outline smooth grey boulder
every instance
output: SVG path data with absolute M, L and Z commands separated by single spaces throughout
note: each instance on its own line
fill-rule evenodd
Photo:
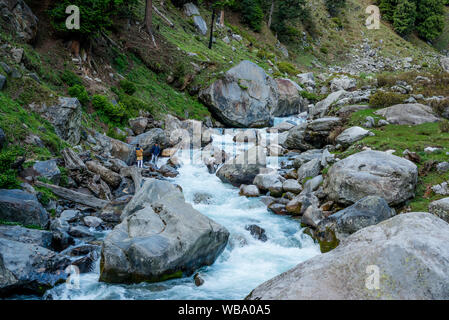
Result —
M 128 122 L 131 129 L 134 133 L 134 134 L 139 135 L 144 133 L 146 128 L 148 124 L 148 118 L 142 117 L 137 117 L 139 118 L 130 119 Z
M 414 197 L 418 174 L 417 166 L 409 160 L 379 151 L 365 151 L 350 156 L 334 164 L 328 172 L 328 176 L 324 183 L 324 191 L 328 196 L 329 199 L 344 204 L 352 204 L 365 197 L 373 195 L 381 197 L 385 199 L 389 205 L 398 205 L 413 197 Z
M 39 202 L 36 196 L 21 190 L 0 190 L 0 220 L 19 223 L 25 225 L 29 225 L 38 226 L 44 228 L 48 225 L 49 220 L 49 216 L 47 212 Z
M 368 105 L 351 105 L 347 106 L 344 106 L 340 108 L 337 112 L 337 115 L 341 115 L 349 113 L 357 112 L 357 111 L 369 109 L 371 107 Z
M 307 128 L 307 123 L 303 123 L 291 129 L 287 132 L 287 136 L 284 142 L 285 143 L 280 144 L 285 148 L 287 149 L 298 150 L 303 151 L 308 150 L 313 148 L 310 144 L 305 141 L 305 132 Z
M 290 192 L 294 194 L 299 194 L 303 189 L 302 187 L 297 180 L 291 179 L 289 179 L 284 182 L 282 187 L 285 192 Z
M 301 110 L 305 110 L 305 103 L 298 91 L 299 85 L 287 79 L 274 79 L 267 74 L 264 70 L 255 63 L 245 60 L 225 73 L 223 77 L 204 90 L 200 92 L 200 99 L 208 106 L 210 111 L 222 122 L 227 125 L 233 127 L 245 128 L 252 127 L 266 127 L 271 125 L 275 116 L 286 116 L 300 113 Z
M 283 185 L 281 176 L 279 175 L 275 172 L 272 172 L 267 174 L 263 173 L 257 175 L 254 179 L 253 184 L 258 187 L 259 190 L 263 192 L 272 191 L 277 194 L 277 193 L 282 192 Z
M 331 91 L 334 92 L 342 90 L 349 90 L 355 88 L 357 84 L 357 80 L 353 78 L 351 78 L 345 75 L 339 77 L 337 77 L 332 80 L 330 86 Z
M 331 132 L 337 127 L 342 125 L 342 119 L 337 117 L 326 117 L 318 119 L 312 121 L 308 124 L 306 129 L 304 138 L 306 142 L 316 148 L 323 149 L 328 143 L 328 139 Z
M 223 182 L 232 184 L 237 187 L 243 184 L 253 184 L 254 179 L 259 173 L 261 168 L 266 168 L 266 156 L 264 148 L 256 146 L 250 149 L 234 158 L 229 160 L 218 170 L 216 174 Z
M 304 164 L 312 160 L 317 159 L 321 160 L 323 156 L 323 150 L 317 149 L 312 149 L 304 152 L 303 152 L 297 156 L 294 157 L 293 162 L 293 167 L 297 169 L 298 169 Z
M 202 35 L 206 35 L 208 31 L 207 23 L 205 21 L 200 15 L 197 15 L 193 16 L 193 21 L 195 26 Z
M 30 229 L 18 226 L 0 225 L 0 238 L 21 242 L 23 243 L 34 244 L 47 249 L 52 250 L 53 236 L 52 232 L 42 230 Z
M 33 170 L 36 172 L 37 176 L 43 177 L 48 179 L 54 183 L 54 184 L 58 185 L 60 181 L 61 173 L 57 165 L 57 164 L 56 160 L 49 160 L 47 161 L 40 161 L 36 162 L 33 166 Z
M 60 97 L 57 103 L 47 107 L 45 104 L 41 105 L 31 104 L 30 107 L 37 112 L 38 112 L 55 127 L 56 134 L 62 139 L 73 145 L 77 145 L 80 141 L 81 137 L 82 119 L 82 108 L 78 99 L 74 98 Z
M 310 115 L 309 113 L 310 118 L 314 119 L 315 118 L 321 118 L 325 116 L 328 112 L 331 106 L 338 101 L 346 97 L 348 93 L 344 90 L 339 90 L 328 95 L 327 98 L 319 102 L 310 110 Z
M 321 221 L 325 218 L 323 211 L 319 208 L 316 207 L 312 205 L 307 208 L 301 218 L 301 224 L 304 225 L 309 226 L 313 228 L 316 228 Z
M 298 265 L 292 269 L 264 283 L 252 291 L 246 299 L 252 300 L 317 300 L 396 300 L 445 300 L 449 299 L 449 251 L 447 245 L 449 238 L 449 224 L 442 220 L 428 213 L 407 213 L 398 215 L 379 224 L 362 229 L 343 240 L 337 248 L 327 253 L 317 256 Z M 378 271 L 378 284 L 375 276 Z
M 94 137 L 94 142 L 93 140 L 95 146 L 100 148 L 102 154 L 111 154 L 111 156 L 123 161 L 127 164 L 130 165 L 135 163 L 135 153 L 134 149 L 131 145 L 116 139 L 107 136 L 97 132 L 95 132 Z
M 60 282 L 65 281 L 68 275 L 65 270 L 71 263 L 70 258 L 34 244 L 18 242 L 13 240 L 5 239 L 0 237 L 0 272 L 3 268 L 3 272 L 0 275 L 0 295 L 7 296 L 19 292 L 23 294 L 29 293 L 42 295 L 44 291 L 54 286 Z
M 241 185 L 239 193 L 239 195 L 249 197 L 258 197 L 260 196 L 260 192 L 257 186 L 253 185 Z
M 198 8 L 195 4 L 191 3 L 186 3 L 184 6 L 184 13 L 189 17 L 196 15 L 200 15 L 199 9 Z
M 348 146 L 370 135 L 370 131 L 369 131 L 357 126 L 346 129 L 336 138 L 336 143 L 344 146 Z
M 442 198 L 444 199 L 437 200 L 430 203 L 429 208 L 429 212 L 449 223 L 449 198 Z
M 339 240 L 362 229 L 371 225 L 375 225 L 394 216 L 395 215 L 395 211 L 389 207 L 387 202 L 383 198 L 376 196 L 368 196 L 356 202 L 355 204 L 328 217 L 319 223 L 315 234 L 319 237 L 321 233 L 323 234 L 322 238 L 329 238 L 324 235 L 330 231 L 334 233 Z
M 212 264 L 225 248 L 230 234 L 225 228 L 198 212 L 189 204 L 185 202 L 182 192 L 172 186 L 169 182 L 152 179 L 147 179 L 128 210 L 132 212 L 124 218 L 122 222 L 105 239 L 102 247 L 101 260 L 100 281 L 114 283 L 136 283 L 144 281 L 155 282 L 191 274 L 200 267 Z M 157 195 L 146 192 L 153 189 Z M 173 190 L 170 192 L 162 192 L 165 190 Z
M 167 137 L 163 129 L 158 128 L 154 128 L 147 132 L 137 136 L 133 138 L 130 144 L 134 146 L 138 144 L 144 149 L 144 156 L 146 157 L 150 156 L 150 151 L 152 146 L 157 143 L 164 149 L 167 145 Z
M 307 178 L 314 178 L 320 174 L 321 168 L 321 160 L 319 159 L 312 159 L 311 161 L 307 162 L 300 167 L 297 172 L 299 181 L 302 181 Z
M 417 103 L 411 104 L 402 104 L 396 105 L 376 111 L 375 114 L 379 115 L 385 118 L 390 124 L 405 125 L 420 125 L 418 124 L 437 122 L 440 120 L 436 115 L 431 107 Z

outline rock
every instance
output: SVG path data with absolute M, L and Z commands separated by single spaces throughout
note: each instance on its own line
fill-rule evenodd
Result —
M 383 198 L 387 201 L 389 205 L 398 205 L 413 197 L 417 180 L 418 173 L 416 165 L 405 159 L 379 151 L 364 151 L 351 156 L 334 164 L 329 171 L 327 179 L 325 181 L 324 189 L 330 200 L 336 201 L 345 204 L 351 204 L 367 196 L 375 195 Z
M 251 292 L 246 299 L 263 300 L 301 300 L 305 299 L 322 300 L 330 299 L 335 300 L 397 299 L 404 300 L 445 300 L 449 299 L 449 252 L 446 248 L 449 240 L 449 224 L 428 213 L 407 213 L 398 215 L 379 224 L 362 229 L 349 237 L 331 252 L 317 256 L 266 282 Z M 380 272 L 378 286 L 373 276 L 376 272 Z
M 92 172 L 98 174 L 108 185 L 114 189 L 118 188 L 119 187 L 122 180 L 122 177 L 117 173 L 101 165 L 99 162 L 95 161 L 90 161 L 86 162 L 86 164 L 87 168 Z
M 323 149 L 327 145 L 329 136 L 332 131 L 339 126 L 341 126 L 342 122 L 341 118 L 335 117 L 326 117 L 314 120 L 308 124 L 305 132 L 304 139 L 307 143 L 315 148 Z
M 350 105 L 348 106 L 344 106 L 340 108 L 337 112 L 337 115 L 342 116 L 340 115 L 352 113 L 363 110 L 369 109 L 371 107 L 368 105 Z
M 101 151 L 101 154 L 111 154 L 111 156 L 124 162 L 128 165 L 131 165 L 135 163 L 135 149 L 129 144 L 123 142 L 119 140 L 111 138 L 105 135 L 95 132 L 95 146 L 99 147 Z
M 73 237 L 76 238 L 80 238 L 86 240 L 84 241 L 94 240 L 95 238 L 94 234 L 90 231 L 88 227 L 80 225 L 76 226 L 71 226 L 68 231 L 68 234 Z
M 348 93 L 344 90 L 339 90 L 341 91 L 334 92 L 330 94 L 327 98 L 322 101 L 318 102 L 310 111 L 310 115 L 308 115 L 312 118 L 321 118 L 325 116 L 329 110 L 330 106 L 341 99 L 343 99 L 347 94 Z
M 370 131 L 364 129 L 360 127 L 354 126 L 356 127 L 352 127 L 345 130 L 336 138 L 336 142 L 344 146 L 349 146 L 358 141 L 361 140 L 366 137 L 370 134 Z
M 204 280 L 199 274 L 195 274 L 194 278 L 194 282 L 197 287 L 201 286 L 203 285 L 205 281 Z
M 60 215 L 59 219 L 61 220 L 62 224 L 64 224 L 64 222 L 71 223 L 75 222 L 80 218 L 83 216 L 79 210 L 64 210 Z
M 96 228 L 100 226 L 103 222 L 100 218 L 92 216 L 88 216 L 83 218 L 83 221 L 86 226 L 90 228 Z
M 8 30 L 12 33 L 20 40 L 26 42 L 33 42 L 36 37 L 38 29 L 38 18 L 34 14 L 25 1 L 21 0 L 2 0 L 0 3 L 0 13 L 1 11 L 0 19 L 3 20 L 2 25 Z
M 442 163 L 438 163 L 437 167 L 437 171 L 441 173 L 442 172 L 448 172 L 449 170 L 449 162 L 440 162 Z
M 194 24 L 200 33 L 205 36 L 206 34 L 207 36 L 208 29 L 207 24 L 203 18 L 201 16 L 197 15 L 193 17 L 193 20 Z
M 120 198 L 124 196 L 134 195 L 135 191 L 135 187 L 134 183 L 131 179 L 127 178 L 122 178 L 122 180 L 118 188 L 117 189 L 113 191 L 114 198 Z
M 29 244 L 33 244 L 47 249 L 52 250 L 53 240 L 53 235 L 51 232 L 42 230 L 30 229 L 18 226 L 0 225 L 0 238 Z
M 307 124 L 303 123 L 289 130 L 285 142 L 281 145 L 284 147 L 288 149 L 299 150 L 304 151 L 312 148 L 312 146 L 305 141 L 305 132 L 307 128 Z
M 263 242 L 266 242 L 268 239 L 266 233 L 266 231 L 262 228 L 256 225 L 247 225 L 246 227 L 245 225 L 245 230 L 249 231 L 252 236 L 257 240 L 259 240 Z
M 297 76 L 299 80 L 299 83 L 307 87 L 310 87 L 315 88 L 316 85 L 314 75 L 313 73 L 304 73 L 302 74 L 298 74 Z
M 234 142 L 243 143 L 247 143 L 249 142 L 253 143 L 257 142 L 258 136 L 257 138 L 257 134 L 255 130 L 245 130 L 236 134 L 233 139 Z
M 266 167 L 266 156 L 263 148 L 259 147 L 253 147 L 233 159 L 229 160 L 218 170 L 217 175 L 223 182 L 232 184 L 237 187 L 243 184 L 252 184 L 257 174 L 259 174 L 260 169 Z
M 167 114 L 166 116 L 165 114 L 164 124 L 165 124 L 164 128 L 167 132 L 171 132 L 176 130 L 178 129 L 182 129 L 182 122 L 177 118 L 169 114 Z
M 379 110 L 374 113 L 385 118 L 390 124 L 405 125 L 416 125 L 433 122 L 438 122 L 439 118 L 436 116 L 431 107 L 417 103 L 413 104 L 401 104 Z
M 317 149 L 311 149 L 313 150 L 308 150 L 294 157 L 293 162 L 293 167 L 297 169 L 298 169 L 304 164 L 312 160 L 317 159 L 321 161 L 321 160 L 323 156 L 323 150 Z
M 276 173 L 267 173 L 269 174 L 261 173 L 263 174 L 258 174 L 254 179 L 253 184 L 258 187 L 259 190 L 263 192 L 272 191 L 274 191 L 272 195 L 277 195 L 282 192 L 282 188 L 283 184 L 281 180 L 281 177 Z
M 298 182 L 297 180 L 289 179 L 283 183 L 283 190 L 287 192 L 291 192 L 295 194 L 298 194 L 303 190 L 301 186 Z
M 46 290 L 51 288 L 61 281 L 65 281 L 67 275 L 64 271 L 71 263 L 67 257 L 56 253 L 52 251 L 34 244 L 31 244 L 0 238 L 0 295 L 10 295 L 18 292 L 42 295 Z
M 139 117 L 139 118 L 130 119 L 129 121 L 129 125 L 135 135 L 139 135 L 145 132 L 145 130 L 148 125 L 148 118 L 143 117 Z
M 38 226 L 44 228 L 48 225 L 49 219 L 49 215 L 43 207 L 38 201 L 35 195 L 26 192 L 21 190 L 0 190 L 0 220 L 11 222 L 16 222 L 26 226 L 29 225 Z
M 431 202 L 429 206 L 429 212 L 449 223 L 449 198 L 444 198 L 439 200 Z
M 279 133 L 288 131 L 295 127 L 295 125 L 289 122 L 283 122 L 273 127 L 278 133 L 279 131 Z
M 0 74 L 0 91 L 3 90 L 4 86 L 5 88 L 7 78 L 4 76 Z
M 199 10 L 195 4 L 191 3 L 186 3 L 184 6 L 184 13 L 189 17 L 196 15 L 200 15 L 200 14 Z
M 48 179 L 52 182 L 57 185 L 59 185 L 60 180 L 61 176 L 61 173 L 57 165 L 57 164 L 56 160 L 50 160 L 46 161 L 40 161 L 36 162 L 33 166 L 33 170 L 36 172 L 37 176 L 43 177 Z
M 443 57 L 440 59 L 440 63 L 444 71 L 448 72 L 449 74 L 449 57 Z
M 443 183 L 436 185 L 435 185 L 431 187 L 432 191 L 439 195 L 441 195 L 445 196 L 449 195 L 449 185 L 447 182 L 443 182 Z
M 318 207 L 319 203 L 319 201 L 317 197 L 310 192 L 303 192 L 297 196 L 293 199 L 287 204 L 286 209 L 290 214 L 297 215 L 303 215 L 307 209 L 311 206 Z
M 321 160 L 319 159 L 312 159 L 311 161 L 307 162 L 300 167 L 297 172 L 298 174 L 298 181 L 302 181 L 307 178 L 313 178 L 319 175 L 321 170 Z
M 318 225 L 325 217 L 322 210 L 314 206 L 309 206 L 305 211 L 302 217 L 301 218 L 301 224 L 312 227 L 312 228 L 316 228 Z
M 330 87 L 332 92 L 340 91 L 343 90 L 347 90 L 355 88 L 357 84 L 357 80 L 353 78 L 351 78 L 345 75 L 342 75 L 344 76 L 334 78 L 331 82 L 331 86 Z
M 206 193 L 196 193 L 193 200 L 194 204 L 212 204 L 213 195 Z
M 307 192 L 311 192 L 316 191 L 323 182 L 323 176 L 321 175 L 319 175 L 305 182 L 304 187 L 304 191 Z
M 145 157 L 149 157 L 151 148 L 155 143 L 157 143 L 163 148 L 166 146 L 167 142 L 167 138 L 165 134 L 164 130 L 163 130 L 159 128 L 154 128 L 147 132 L 137 136 L 133 138 L 133 139 L 130 144 L 134 146 L 138 144 L 140 145 L 140 147 L 144 149 L 144 155 Z M 135 153 L 134 156 L 135 158 Z
M 270 204 L 267 208 L 275 214 L 280 215 L 284 215 L 288 214 L 288 211 L 286 209 L 286 205 L 279 203 L 275 203 L 277 202 Z
M 22 48 L 15 48 L 11 49 L 11 55 L 13 60 L 18 64 L 20 64 L 22 61 L 24 54 L 24 49 Z
M 157 171 L 160 173 L 165 177 L 175 178 L 175 177 L 179 175 L 179 172 L 174 168 L 168 165 L 164 165 Z
M 190 274 L 202 266 L 211 265 L 224 249 L 229 237 L 229 232 L 223 227 L 198 212 L 185 202 L 183 195 L 176 187 L 167 182 L 153 179 L 148 179 L 139 192 L 128 205 L 133 208 L 120 224 L 107 236 L 103 243 L 102 250 L 100 281 L 114 283 L 133 283 L 145 281 L 155 282 Z M 149 189 L 157 192 L 148 193 Z
M 267 148 L 268 156 L 273 157 L 278 157 L 283 155 L 285 151 L 285 149 L 279 145 L 274 144 L 270 144 Z
M 68 98 L 60 97 L 57 104 L 47 107 L 33 105 L 29 106 L 37 111 L 55 127 L 55 131 L 58 136 L 72 145 L 76 145 L 80 142 L 82 123 L 82 108 L 80 103 L 77 98 Z
M 259 197 L 260 195 L 260 193 L 258 187 L 254 185 L 241 185 L 239 193 L 239 195 L 249 197 Z
M 110 169 L 116 173 L 120 173 L 122 169 L 127 168 L 128 168 L 128 165 L 123 160 L 117 159 L 110 159 L 109 161 L 111 164 Z
M 288 80 L 275 80 L 268 75 L 261 67 L 249 61 L 243 61 L 225 73 L 223 77 L 204 90 L 200 92 L 200 98 L 209 108 L 212 113 L 222 122 L 232 127 L 265 127 L 270 126 L 275 115 L 280 116 L 286 116 L 296 114 L 305 109 L 297 89 L 298 85 Z
M 340 240 L 366 227 L 377 224 L 394 216 L 395 215 L 395 211 L 389 207 L 387 203 L 384 199 L 377 196 L 368 196 L 356 202 L 355 204 L 328 217 L 319 223 L 317 230 L 314 234 L 319 238 L 328 238 L 326 234 L 330 232 L 334 233 L 336 237 Z

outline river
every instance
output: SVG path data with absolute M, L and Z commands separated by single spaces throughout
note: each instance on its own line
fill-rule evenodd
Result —
M 182 187 L 186 200 L 199 211 L 227 228 L 231 234 L 229 242 L 224 251 L 212 266 L 205 267 L 197 271 L 206 282 L 198 288 L 194 283 L 193 276 L 159 283 L 145 283 L 130 285 L 117 285 L 98 282 L 99 274 L 99 260 L 94 271 L 80 276 L 79 288 L 70 288 L 64 283 L 46 292 L 45 298 L 50 295 L 54 299 L 85 299 L 89 300 L 106 299 L 118 300 L 133 299 L 145 300 L 168 299 L 194 300 L 199 299 L 218 299 L 237 300 L 242 299 L 261 283 L 293 267 L 299 263 L 320 254 L 319 246 L 308 236 L 304 234 L 299 221 L 285 216 L 276 215 L 268 211 L 265 205 L 257 198 L 240 197 L 238 188 L 222 183 L 220 179 L 209 173 L 205 165 L 200 161 L 191 161 L 199 156 L 200 150 L 193 150 L 189 155 L 181 156 L 184 165 L 179 169 L 180 175 L 171 181 Z M 236 154 L 250 147 L 249 143 L 236 144 L 232 140 L 232 134 L 218 134 L 213 136 L 215 145 L 222 147 L 231 154 Z M 255 224 L 266 230 L 268 240 L 264 242 L 254 239 L 244 227 L 250 224 Z M 208 202 L 195 204 L 197 194 L 206 195 Z M 274 168 L 278 167 L 278 159 L 270 158 L 268 164 Z M 286 120 L 276 118 L 275 124 Z M 298 119 L 290 118 L 289 120 L 298 121 Z M 161 159 L 161 165 L 166 160 Z M 265 130 L 260 131 L 266 135 Z

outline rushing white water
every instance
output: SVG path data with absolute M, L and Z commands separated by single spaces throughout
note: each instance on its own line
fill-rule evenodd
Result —
M 192 276 L 154 284 L 116 285 L 99 283 L 99 262 L 94 272 L 80 276 L 80 289 L 69 289 L 63 284 L 47 292 L 55 299 L 232 299 L 242 299 L 261 283 L 320 253 L 318 245 L 308 236 L 304 234 L 298 221 L 287 217 L 279 216 L 269 212 L 264 204 L 259 200 L 239 196 L 237 188 L 224 184 L 214 175 L 209 174 L 205 165 L 197 161 L 189 161 L 190 156 L 186 155 L 181 159 L 184 164 L 180 170 L 180 175 L 171 181 L 182 186 L 187 203 L 191 203 L 200 212 L 226 227 L 231 235 L 226 249 L 212 266 L 202 268 L 199 272 L 205 282 L 201 287 L 196 287 Z M 252 143 L 236 144 L 232 141 L 232 135 L 214 136 L 214 145 L 224 146 L 227 152 L 238 153 L 250 147 Z M 253 238 L 244 227 L 250 224 L 255 224 L 266 230 L 268 241 L 262 242 Z M 195 197 L 199 194 L 207 197 L 207 203 L 194 204 Z M 194 158 L 199 155 L 199 150 L 192 152 Z

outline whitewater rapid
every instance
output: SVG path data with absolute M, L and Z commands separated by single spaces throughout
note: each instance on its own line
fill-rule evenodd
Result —
M 215 175 L 209 173 L 205 165 L 200 161 L 191 159 L 198 159 L 200 150 L 191 150 L 190 155 L 179 156 L 184 165 L 179 169 L 179 177 L 170 180 L 182 187 L 186 199 L 194 208 L 227 228 L 231 234 L 228 245 L 213 265 L 197 270 L 204 282 L 199 288 L 194 283 L 193 276 L 153 284 L 145 283 L 130 285 L 117 285 L 98 282 L 99 274 L 99 261 L 92 273 L 80 275 L 79 288 L 68 288 L 66 284 L 62 284 L 48 291 L 44 297 L 50 297 L 54 299 L 85 299 L 89 300 L 104 299 L 124 300 L 129 299 L 173 299 L 177 300 L 216 299 L 240 300 L 244 298 L 258 285 L 308 259 L 320 254 L 319 246 L 308 236 L 304 234 L 299 221 L 285 216 L 278 216 L 268 211 L 266 206 L 257 198 L 240 197 L 238 188 L 225 184 Z M 213 136 L 215 146 L 223 147 L 232 154 L 237 154 L 251 147 L 251 143 L 235 144 L 232 140 L 232 135 L 222 135 L 218 133 Z M 244 226 L 255 224 L 266 230 L 268 241 L 262 242 L 253 238 Z M 278 160 L 269 159 L 270 167 L 276 168 Z M 207 200 L 203 203 L 194 204 L 199 196 Z M 263 129 L 261 134 L 267 134 Z M 161 165 L 167 160 L 161 160 Z

